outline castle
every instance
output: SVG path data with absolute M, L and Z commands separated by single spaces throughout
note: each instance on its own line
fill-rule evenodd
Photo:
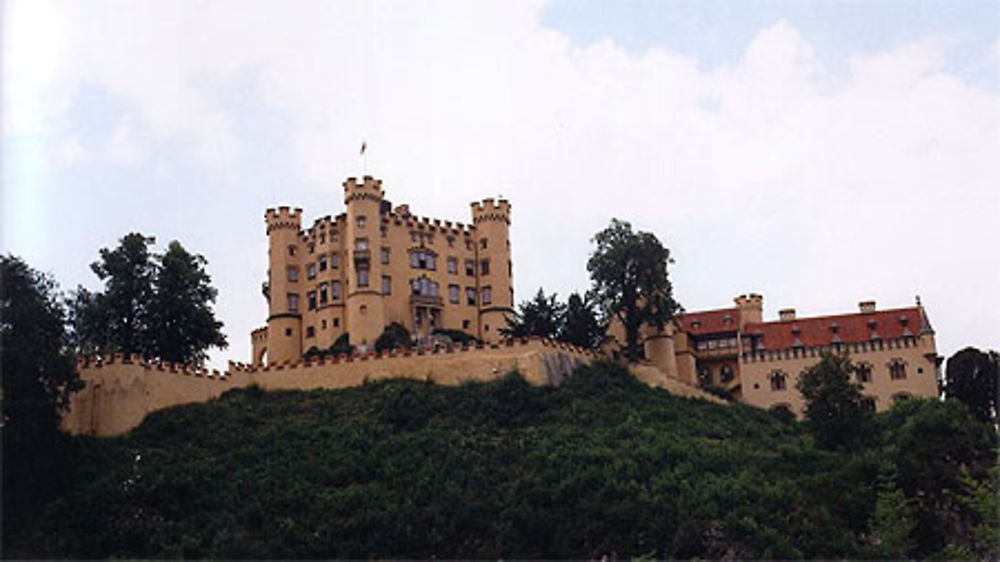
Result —
M 327 351 L 344 334 L 362 350 L 369 349 L 390 322 L 400 324 L 419 340 L 443 329 L 465 332 L 487 343 L 498 341 L 514 302 L 509 228 L 511 207 L 508 201 L 489 199 L 471 204 L 471 225 L 412 216 L 407 205 L 392 206 L 385 196 L 381 181 L 366 175 L 361 182 L 349 177 L 343 184 L 346 212 L 317 220 L 308 230 L 301 229 L 301 210 L 282 207 L 267 210 L 265 217 L 269 244 L 269 272 L 263 290 L 269 306 L 267 325 L 251 332 L 253 364 L 260 365 L 296 361 L 311 350 L 315 353 Z
M 794 309 L 781 309 L 778 321 L 763 322 L 763 296 L 756 294 L 737 296 L 731 308 L 683 313 L 661 332 L 648 331 L 643 335 L 646 362 L 681 382 L 724 389 L 739 401 L 762 408 L 784 408 L 799 415 L 804 411 L 804 401 L 794 387 L 799 374 L 819 361 L 822 352 L 848 353 L 857 367 L 856 382 L 862 385 L 865 404 L 872 411 L 886 411 L 894 402 L 914 396 L 933 397 L 938 395 L 939 366 L 941 359 L 937 354 L 933 330 L 925 310 L 918 300 L 916 306 L 879 311 L 874 301 L 860 302 L 858 312 L 798 319 Z M 620 326 L 609 330 L 613 338 L 623 341 Z

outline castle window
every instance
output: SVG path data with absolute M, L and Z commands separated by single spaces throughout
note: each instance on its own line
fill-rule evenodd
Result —
M 363 215 L 356 217 L 356 221 L 357 227 L 362 229 L 365 228 L 366 219 L 367 218 Z
M 449 301 L 452 303 L 459 303 L 460 291 L 459 286 L 453 284 L 449 286 Z
M 316 269 L 316 265 L 311 263 L 307 265 L 307 278 L 311 280 L 315 278 L 316 276 L 317 271 Z
M 293 266 L 294 267 L 288 267 L 287 272 L 288 282 L 298 282 L 298 268 Z
M 868 383 L 872 382 L 872 374 L 871 365 L 867 363 L 859 363 L 856 368 L 856 376 L 859 383 Z
M 315 310 L 317 306 L 317 291 L 311 291 L 307 293 L 308 307 L 309 310 Z
M 458 259 L 450 256 L 447 260 L 447 272 L 450 274 L 456 274 L 458 266 Z
M 295 256 L 297 251 L 297 247 L 293 245 L 289 245 L 291 246 L 288 246 L 288 255 L 291 256 Z
M 465 260 L 465 268 L 467 276 L 474 277 L 475 275 L 475 260 Z
M 337 269 L 339 265 L 339 254 L 335 252 L 330 254 L 330 268 L 333 269 Z
M 470 250 L 474 250 L 474 246 L 472 241 L 471 240 L 467 238 L 465 241 L 466 249 L 472 251 Z
M 319 256 L 318 263 L 319 267 L 319 271 L 325 271 L 327 268 L 327 257 L 325 254 Z
M 340 326 L 339 318 L 334 318 L 333 321 L 333 325 L 335 328 Z
M 382 276 L 382 292 L 385 296 L 391 294 L 391 278 L 388 276 Z
M 312 326 L 308 326 L 306 329 L 306 336 L 307 338 L 311 338 L 315 337 L 315 328 Z
M 314 243 L 310 243 L 308 247 L 310 255 L 311 253 L 312 255 L 315 251 L 315 245 Z
M 319 286 L 319 303 L 324 305 L 328 300 L 327 283 L 321 283 Z
M 906 378 L 906 367 L 905 362 L 899 359 L 894 359 L 889 363 L 890 377 L 893 380 L 901 380 Z
M 326 235 L 324 234 L 320 234 L 319 238 L 319 242 L 321 245 L 325 244 L 326 240 Z
M 874 397 L 870 396 L 863 396 L 860 401 L 861 406 L 865 411 L 872 412 L 876 412 L 876 402 Z
M 287 294 L 288 308 L 290 312 L 298 312 L 299 297 L 298 294 L 291 293 Z
M 326 330 L 327 328 L 327 320 L 323 319 L 322 321 L 321 319 L 321 329 Z
M 488 239 L 486 238 L 482 238 L 480 241 L 480 245 L 482 249 L 487 249 L 488 243 Z
M 357 270 L 358 287 L 367 287 L 369 283 L 368 279 L 369 277 L 369 272 L 367 268 L 362 267 Z
M 411 281 L 412 295 L 434 297 L 438 296 L 438 284 L 425 277 L 420 277 Z
M 512 263 L 509 259 L 508 261 L 508 276 L 511 277 L 512 277 Z
M 477 305 L 477 297 L 475 288 L 466 288 L 467 304 L 473 306 Z
M 464 330 L 468 330 L 470 325 L 470 321 L 468 320 L 463 320 L 462 323 L 462 329 Z
M 435 256 L 432 252 L 424 250 L 413 250 L 410 255 L 411 267 L 417 269 L 423 269 L 434 270 L 436 269 Z
M 339 300 L 341 297 L 341 289 L 339 281 L 333 281 L 331 284 L 331 296 L 332 300 Z
M 286 337 L 290 337 L 293 335 L 293 331 L 292 328 L 287 328 L 286 327 L 285 332 Z
M 369 249 L 368 242 L 368 238 L 358 238 L 356 240 L 355 249 L 358 251 L 366 251 Z
M 491 304 L 492 300 L 492 296 L 491 287 L 487 286 L 482 288 L 482 292 L 481 296 L 482 302 L 485 305 Z
M 387 237 L 388 233 L 388 227 L 384 225 L 380 227 L 380 236 L 383 238 Z
M 780 371 L 774 371 L 769 375 L 771 387 L 771 391 L 782 391 L 787 389 L 787 376 L 784 372 Z
M 483 259 L 485 260 L 481 260 L 480 267 L 480 271 L 482 276 L 488 275 L 490 270 L 489 265 L 489 260 L 487 259 Z
M 380 260 L 382 264 L 389 264 L 389 249 L 384 247 L 380 249 Z
M 720 381 L 723 383 L 727 383 L 731 381 L 734 377 L 733 368 L 729 365 L 723 365 L 720 370 Z
M 454 241 L 455 241 L 454 237 L 449 235 L 446 238 L 447 243 L 450 249 L 454 247 Z

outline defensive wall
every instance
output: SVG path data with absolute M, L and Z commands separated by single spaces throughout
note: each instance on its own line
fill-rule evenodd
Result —
M 231 362 L 227 371 L 197 369 L 189 365 L 145 361 L 139 356 L 116 356 L 83 358 L 77 362 L 78 372 L 86 387 L 72 396 L 70 408 L 63 420 L 63 426 L 69 433 L 102 436 L 119 435 L 139 425 L 150 412 L 178 405 L 208 401 L 234 388 L 243 388 L 255 383 L 266 390 L 336 388 L 359 386 L 368 380 L 407 378 L 447 385 L 456 385 L 468 380 L 485 381 L 496 379 L 515 369 L 530 383 L 536 385 L 558 385 L 578 366 L 593 361 L 594 353 L 565 344 L 538 339 L 521 339 L 500 344 L 465 346 L 444 346 L 427 350 L 403 350 L 377 354 L 373 352 L 350 356 L 320 357 L 268 366 L 255 366 Z

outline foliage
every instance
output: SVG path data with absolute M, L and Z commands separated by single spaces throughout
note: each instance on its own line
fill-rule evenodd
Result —
M 464 331 L 456 329 L 450 329 L 438 328 L 433 331 L 433 335 L 439 335 L 447 337 L 453 342 L 462 345 L 466 345 L 479 343 L 480 341 L 477 337 Z
M 388 351 L 400 348 L 407 348 L 411 346 L 412 342 L 409 332 L 405 327 L 398 323 L 394 322 L 385 327 L 383 332 L 377 339 L 375 343 L 375 350 L 378 352 Z
M 855 369 L 848 356 L 824 353 L 820 362 L 800 374 L 796 386 L 806 402 L 805 416 L 808 425 L 814 434 L 819 445 L 826 448 L 834 448 L 852 443 L 859 435 L 861 427 L 868 414 L 861 401 L 861 385 L 851 382 Z
M 112 250 L 105 248 L 100 251 L 101 260 L 92 264 L 91 269 L 105 284 L 104 292 L 93 293 L 81 286 L 69 300 L 75 348 L 81 353 L 136 353 L 148 358 L 158 358 L 169 361 L 202 364 L 207 357 L 205 351 L 211 347 L 226 348 L 227 341 L 211 308 L 218 294 L 204 268 L 207 262 L 203 256 L 189 254 L 178 241 L 172 241 L 163 255 L 153 254 L 149 249 L 156 239 L 132 232 L 122 238 L 118 247 Z
M 973 516 L 974 524 L 969 530 L 968 534 L 956 537 L 943 553 L 947 558 L 977 558 L 983 560 L 1000 560 L 1000 488 L 1000 465 L 994 465 L 987 478 L 980 480 L 974 479 L 968 469 L 963 468 L 961 475 L 962 491 L 955 497 L 959 504 Z
M 329 356 L 352 355 L 356 352 L 355 346 L 351 345 L 349 333 L 345 332 L 334 341 L 328 349 L 322 350 L 314 346 L 310 348 L 303 354 L 304 358 L 309 358 L 321 356 Z
M 588 260 L 587 268 L 592 282 L 592 295 L 606 318 L 618 318 L 626 333 L 626 354 L 630 362 L 637 362 L 640 356 L 639 330 L 644 325 L 660 329 L 682 309 L 673 297 L 671 284 L 668 278 L 668 264 L 672 263 L 670 253 L 651 232 L 634 232 L 628 222 L 612 218 L 611 225 L 594 236 L 593 241 L 598 246 Z
M 558 338 L 561 341 L 587 349 L 593 349 L 600 345 L 605 338 L 606 326 L 602 325 L 594 308 L 594 304 L 591 300 L 576 293 L 573 293 L 568 297 Z
M 912 536 L 916 526 L 913 516 L 912 502 L 895 485 L 891 475 L 880 476 L 872 524 L 872 555 L 881 558 L 906 559 L 917 545 Z
M 910 556 L 927 557 L 941 550 L 919 539 L 921 520 L 938 509 L 919 498 L 925 486 L 961 485 L 963 463 L 977 486 L 983 483 L 996 440 L 958 404 L 913 401 L 876 416 L 860 449 L 820 450 L 802 424 L 784 423 L 765 411 L 739 404 L 724 406 L 673 396 L 637 382 L 621 364 L 597 363 L 579 369 L 559 387 L 534 387 L 514 373 L 496 381 L 447 387 L 407 380 L 385 380 L 336 391 L 261 392 L 259 388 L 231 391 L 218 400 L 154 413 L 126 437 L 109 440 L 81 439 L 70 493 L 44 506 L 45 517 L 29 532 L 17 538 L 16 552 L 29 556 L 105 558 L 627 558 L 856 558 L 872 556 L 870 539 L 880 524 L 899 530 L 909 516 L 918 523 Z M 942 530 L 951 543 L 962 524 L 972 528 L 984 521 L 955 503 L 955 523 Z M 943 456 L 925 469 L 941 474 L 916 474 L 912 463 L 933 453 Z M 920 431 L 932 432 L 929 446 L 909 456 Z M 888 472 L 905 501 L 878 482 Z
M 18 257 L 0 255 L 0 341 L 2 345 L 2 422 L 3 456 L 3 509 L 5 514 L 22 512 L 27 505 L 47 499 L 54 491 L 62 478 L 64 440 L 59 431 L 60 414 L 68 407 L 71 393 L 82 388 L 72 357 L 66 352 L 67 338 L 64 327 L 65 311 L 59 299 L 57 287 L 51 278 L 34 270 Z M 2 519 L 4 543 L 23 521 L 6 516 Z
M 945 397 L 957 399 L 963 403 L 983 422 L 995 421 L 1000 406 L 998 394 L 1000 387 L 1000 355 L 995 351 L 984 352 L 972 347 L 967 347 L 953 354 L 947 361 L 944 387 L 943 389 Z
M 558 302 L 556 293 L 546 296 L 542 288 L 540 288 L 533 299 L 521 302 L 515 314 L 507 317 L 508 326 L 500 330 L 505 336 L 519 338 L 535 336 L 550 339 L 554 339 L 559 335 L 566 306 Z

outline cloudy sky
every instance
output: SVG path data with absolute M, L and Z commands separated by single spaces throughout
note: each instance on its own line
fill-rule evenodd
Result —
M 592 235 L 617 216 L 657 235 L 673 251 L 675 295 L 688 310 L 728 306 L 740 292 L 765 295 L 765 318 L 775 318 L 779 308 L 796 307 L 800 316 L 853 311 L 860 300 L 876 299 L 880 308 L 909 306 L 919 294 L 937 331 L 939 352 L 949 355 L 964 345 L 1000 348 L 1000 4 L 994 0 L 917 2 L 745 1 L 407 1 L 379 2 L 77 1 L 13 0 L 2 3 L 3 142 L 2 247 L 56 277 L 64 289 L 99 286 L 88 265 L 129 231 L 156 235 L 160 250 L 173 238 L 208 259 L 231 348 L 213 355 L 213 364 L 249 359 L 249 332 L 267 319 L 259 285 L 267 273 L 264 209 L 281 204 L 303 207 L 307 221 L 343 210 L 341 181 L 364 171 L 383 179 L 388 198 L 426 216 L 469 222 L 469 202 L 502 193 L 513 205 L 512 240 L 518 301 L 542 287 L 563 295 L 589 287 L 585 265 Z M 357 155 L 363 138 L 369 145 L 367 165 Z

